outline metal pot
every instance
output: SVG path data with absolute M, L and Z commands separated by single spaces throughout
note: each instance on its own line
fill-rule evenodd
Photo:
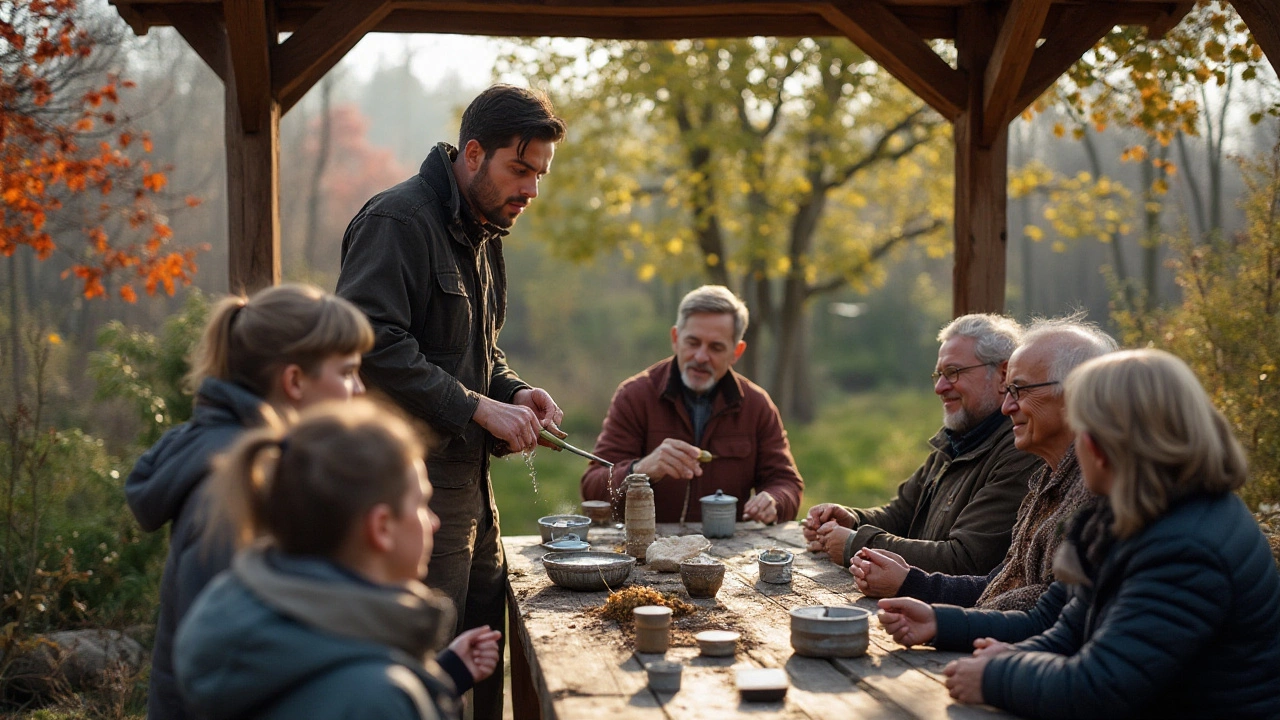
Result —
M 708 538 L 729 538 L 733 536 L 735 527 L 737 504 L 737 498 L 733 496 L 724 494 L 723 490 L 717 489 L 715 494 L 701 497 L 702 521 L 703 535 Z

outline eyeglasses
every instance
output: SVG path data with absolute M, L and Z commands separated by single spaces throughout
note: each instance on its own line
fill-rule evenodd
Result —
M 936 383 L 939 378 L 945 377 L 949 383 L 954 384 L 958 379 L 961 373 L 967 370 L 991 365 L 991 363 L 982 363 L 963 367 L 946 367 L 939 371 L 935 370 L 931 375 L 932 379 Z
M 1003 391 L 1010 396 L 1013 401 L 1017 402 L 1022 392 L 1026 390 L 1042 387 L 1060 384 L 1060 381 L 1050 381 L 1025 385 L 1009 384 L 1003 387 Z

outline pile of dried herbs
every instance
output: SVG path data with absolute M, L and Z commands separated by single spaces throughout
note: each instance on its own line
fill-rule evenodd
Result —
M 633 610 L 638 606 L 659 605 L 672 608 L 673 616 L 677 618 L 692 614 L 698 610 L 698 606 L 682 601 L 675 593 L 661 593 L 649 587 L 632 586 L 611 593 L 599 611 L 603 617 L 622 623 L 630 623 L 633 619 Z

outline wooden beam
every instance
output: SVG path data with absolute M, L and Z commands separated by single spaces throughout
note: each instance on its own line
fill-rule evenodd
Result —
M 262 129 L 260 124 L 268 115 L 266 105 L 271 96 L 271 75 L 270 54 L 276 41 L 268 29 L 267 4 L 262 0 L 223 0 L 223 11 L 234 81 L 227 86 L 237 92 L 237 106 L 241 114 L 240 125 L 246 133 L 255 133 Z
M 391 8 L 390 0 L 339 0 L 330 3 L 314 15 L 273 52 L 271 57 L 273 94 L 280 103 L 282 113 L 286 113 L 321 78 L 355 46 L 361 38 L 386 17 Z
M 189 5 L 166 8 L 165 14 L 172 25 L 199 56 L 225 84 L 228 80 L 227 35 L 222 25 L 222 18 L 215 8 L 205 5 Z
M 957 33 L 958 66 L 968 74 L 968 104 L 954 122 L 955 162 L 955 254 L 953 270 L 953 312 L 955 316 L 978 312 L 1002 312 L 1004 307 L 1007 234 L 1007 124 L 1003 125 L 991 143 L 983 143 L 981 137 L 986 65 L 996 41 L 993 20 L 985 5 L 973 5 L 963 10 Z
M 245 112 L 236 104 L 246 94 L 233 83 L 227 83 L 225 95 L 226 109 L 225 125 L 229 247 L 229 291 L 249 293 L 279 282 L 281 273 L 280 257 L 279 192 L 279 106 L 270 97 L 268 88 L 260 83 L 252 86 L 262 96 L 251 99 L 263 114 L 255 122 L 257 132 L 250 132 L 240 123 Z
M 1244 21 L 1256 41 L 1266 55 L 1274 70 L 1280 75 L 1280 0 L 1232 0 L 1231 4 Z
M 111 3 L 116 9 L 121 18 L 128 24 L 135 35 L 140 37 L 147 34 L 151 25 L 139 11 L 131 5 L 121 3 L 116 0 L 111 0 Z
M 1005 119 L 1010 121 L 1032 104 L 1066 71 L 1115 27 L 1115 14 L 1113 8 L 1103 5 L 1074 7 L 1064 12 L 1060 20 L 1050 31 L 1050 36 L 1035 52 L 1015 100 L 1008 110 Z
M 1011 109 L 1035 51 L 1050 5 L 1050 0 L 1011 0 L 986 68 L 984 77 L 982 142 L 990 144 L 1008 123 Z
M 966 106 L 965 90 L 966 78 L 964 72 L 952 68 L 884 6 L 876 2 L 854 3 L 847 0 L 830 3 L 822 14 L 825 19 L 854 42 L 857 46 L 947 119 L 954 120 Z
M 1149 39 L 1160 39 L 1180 22 L 1195 6 L 1195 2 L 1180 2 L 1170 5 L 1168 9 L 1146 24 Z

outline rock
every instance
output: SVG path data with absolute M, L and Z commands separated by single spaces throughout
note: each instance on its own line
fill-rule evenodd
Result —
M 147 653 L 141 644 L 117 630 L 89 629 L 56 632 L 38 636 L 29 643 L 30 648 L 16 657 L 7 674 L 9 681 L 21 690 L 36 696 L 48 696 L 56 687 L 73 691 L 88 688 L 99 687 L 120 677 L 137 675 L 147 658 Z
M 685 560 L 696 556 L 711 547 L 710 541 L 701 534 L 685 536 L 661 538 L 649 545 L 646 551 L 646 563 L 651 570 L 662 572 L 678 572 L 679 564 Z

